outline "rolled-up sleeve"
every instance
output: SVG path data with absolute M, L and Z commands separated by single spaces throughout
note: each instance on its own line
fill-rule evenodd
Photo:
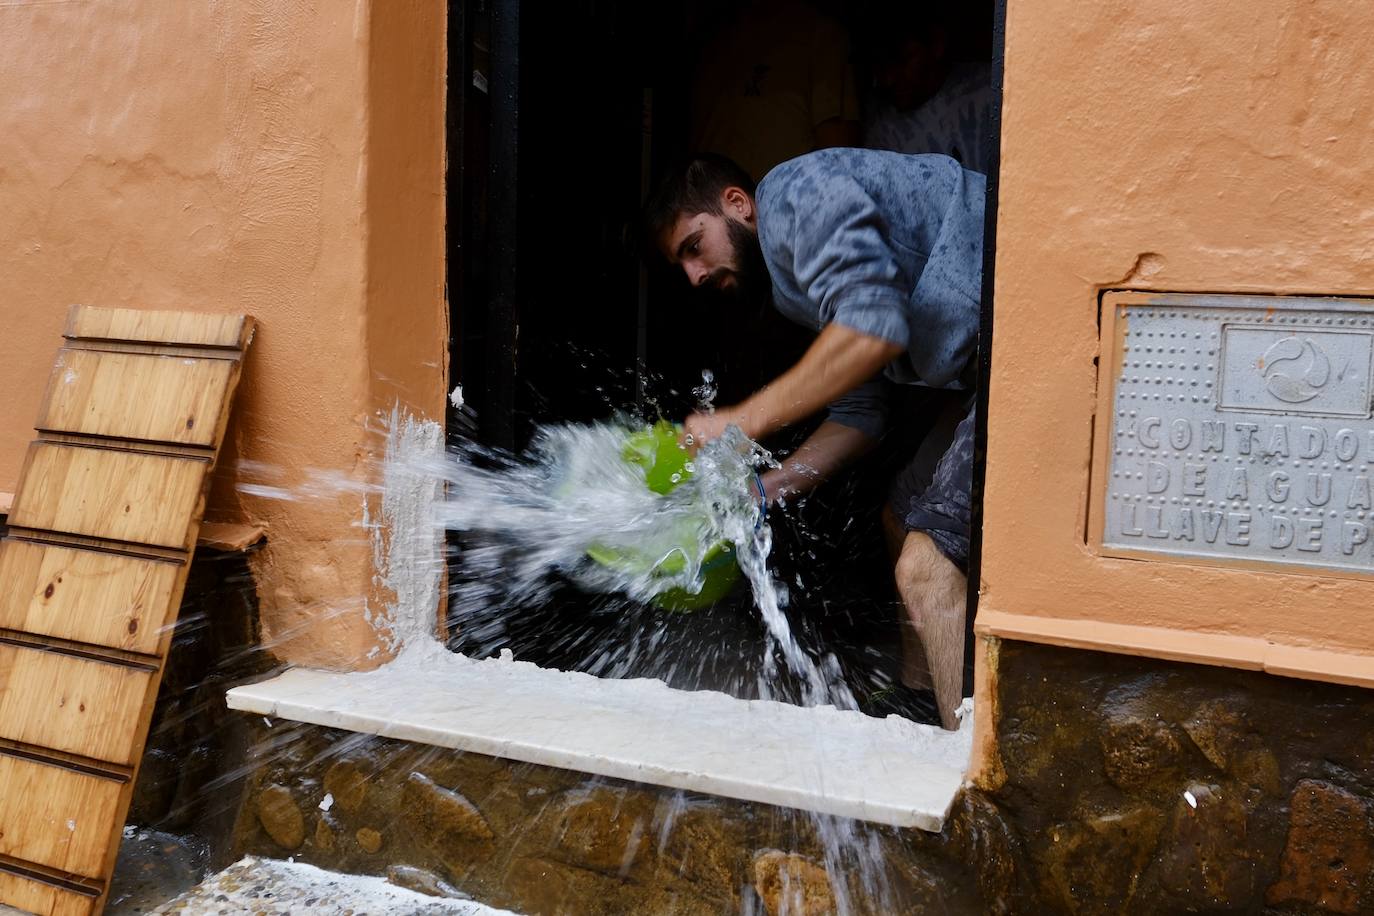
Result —
M 801 290 L 819 309 L 820 324 L 835 323 L 906 348 L 911 337 L 906 303 L 913 284 L 888 240 L 890 234 L 873 200 L 856 181 L 847 176 L 831 174 L 820 180 L 797 182 L 791 206 L 795 219 L 792 235 L 792 271 Z

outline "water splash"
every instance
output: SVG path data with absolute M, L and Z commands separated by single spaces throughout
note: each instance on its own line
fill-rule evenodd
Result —
M 646 486 L 644 468 L 621 459 L 634 427 L 624 417 L 596 424 L 541 427 L 525 454 L 512 456 L 467 443 L 450 450 L 441 461 L 426 458 L 423 472 L 446 481 L 447 499 L 435 510 L 435 522 L 468 538 L 457 559 L 452 607 L 461 627 L 466 622 L 496 626 L 499 609 L 551 601 L 561 581 L 571 581 L 584 591 L 647 602 L 675 588 L 697 594 L 704 584 L 702 562 L 711 544 L 730 541 L 768 635 L 761 696 L 772 697 L 775 652 L 802 685 L 804 705 L 857 706 L 833 659 L 818 663 L 800 646 L 783 610 L 786 595 L 767 567 L 773 533 L 764 519 L 754 482 L 755 467 L 772 464 L 772 456 L 734 427 L 694 455 L 691 474 L 668 494 L 655 493 Z M 603 563 L 591 559 L 593 547 L 651 558 L 643 563 Z M 676 567 L 661 561 L 675 552 L 684 560 Z
M 718 387 L 714 373 L 711 369 L 702 369 L 702 384 L 691 389 L 698 402 L 698 409 L 710 412 L 714 411 L 714 400 L 718 394 Z

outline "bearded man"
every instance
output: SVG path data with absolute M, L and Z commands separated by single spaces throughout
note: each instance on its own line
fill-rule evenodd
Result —
M 932 691 L 942 726 L 953 729 L 962 693 L 974 418 L 972 388 L 979 322 L 985 178 L 942 155 L 911 155 L 855 149 L 826 149 L 793 159 L 773 168 L 755 188 L 747 173 L 723 156 L 700 155 L 669 173 L 645 206 L 645 227 L 658 250 L 696 286 L 749 298 L 768 294 L 781 313 L 818 333 L 795 366 L 737 405 L 686 417 L 685 434 L 695 445 L 709 441 L 734 424 L 754 440 L 765 438 L 829 406 L 827 418 L 782 466 L 763 475 L 765 498 L 771 502 L 805 493 L 871 449 L 890 426 L 906 419 L 888 409 L 893 386 L 914 386 L 959 393 L 893 484 L 883 524 L 894 549 L 896 584 L 904 606 L 902 683 L 911 691 Z

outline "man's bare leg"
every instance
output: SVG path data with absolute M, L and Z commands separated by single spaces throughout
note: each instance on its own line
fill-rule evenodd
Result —
M 913 625 L 909 614 L 904 609 L 900 616 L 899 623 L 902 657 L 900 680 L 907 687 L 918 690 L 931 690 L 933 686 L 924 648 L 919 633 Z M 889 507 L 882 510 L 882 527 L 890 559 L 895 565 L 899 559 L 908 532 Z
M 916 648 L 924 647 L 924 652 L 905 651 L 903 681 L 909 686 L 918 687 L 922 685 L 908 680 L 908 671 L 916 678 L 921 672 L 913 665 L 914 657 L 924 656 L 926 678 L 932 681 L 942 726 L 952 731 L 958 724 L 954 712 L 962 700 L 967 580 L 965 575 L 942 553 L 925 532 L 913 531 L 907 534 L 895 568 L 896 583 L 911 626 L 902 629 L 914 631 Z M 909 648 L 904 639 L 904 651 Z

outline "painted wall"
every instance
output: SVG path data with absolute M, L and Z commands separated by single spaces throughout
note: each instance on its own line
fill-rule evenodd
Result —
M 0 492 L 13 489 L 68 305 L 76 303 L 252 313 L 259 321 L 208 517 L 265 525 L 269 545 L 254 558 L 266 643 L 283 660 L 334 668 L 376 663 L 376 634 L 360 611 L 386 603 L 374 587 L 360 491 L 341 490 L 286 501 L 243 485 L 294 490 L 322 469 L 351 484 L 369 480 L 380 444 L 374 419 L 397 399 L 421 415 L 442 417 L 447 335 L 443 285 L 443 2 L 313 3 L 301 0 L 260 3 L 125 0 L 109 3 L 5 3 L 0 8 L 0 155 Z
M 1098 557 L 1085 543 L 1085 526 L 1095 405 L 1098 292 L 1103 289 L 1374 295 L 1374 130 L 1374 70 L 1367 65 L 1374 23 L 1366 5 L 1340 1 L 1180 4 L 1166 0 L 1089 4 L 1060 0 L 1009 0 L 1008 9 L 1000 211 L 980 631 L 993 634 L 1228 664 L 1355 683 L 1374 683 L 1374 583 L 1357 579 Z

